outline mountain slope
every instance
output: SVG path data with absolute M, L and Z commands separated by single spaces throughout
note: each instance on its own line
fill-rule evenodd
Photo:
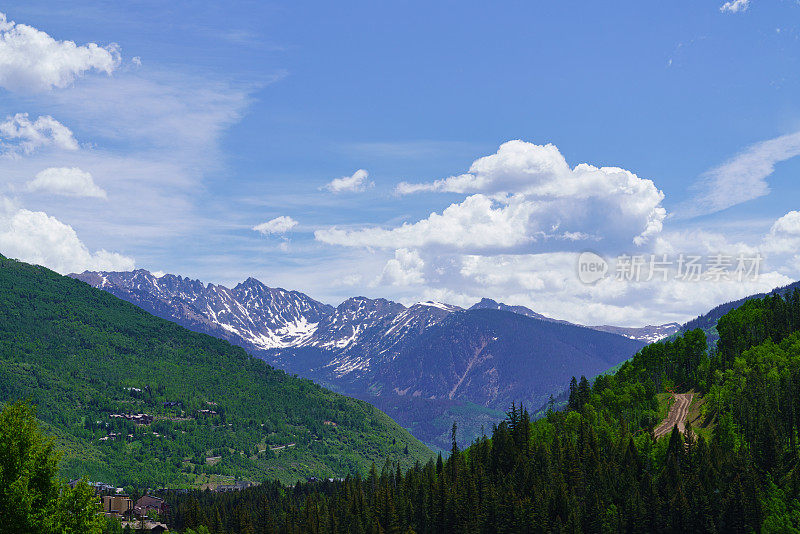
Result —
M 429 457 L 430 451 L 380 411 L 363 402 L 347 398 L 274 369 L 224 341 L 189 331 L 151 315 L 109 294 L 43 268 L 0 258 L 0 400 L 29 399 L 38 406 L 40 418 L 68 450 L 63 466 L 64 476 L 84 476 L 116 484 L 134 483 L 149 486 L 199 483 L 213 477 L 278 478 L 287 482 L 308 476 L 337 476 L 366 471 L 373 462 L 383 462 L 387 457 L 407 465 Z
M 474 403 L 499 409 L 521 400 L 532 405 L 542 404 L 551 393 L 563 387 L 578 368 L 582 374 L 593 376 L 619 362 L 621 354 L 633 354 L 643 346 L 640 342 L 574 325 L 553 323 L 498 310 L 472 310 L 452 314 L 405 346 L 394 359 L 378 371 L 378 380 L 397 394 L 451 399 L 460 398 Z

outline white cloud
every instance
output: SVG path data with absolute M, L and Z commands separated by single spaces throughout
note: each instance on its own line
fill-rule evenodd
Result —
M 663 220 L 663 216 L 656 213 L 664 196 L 650 180 L 640 178 L 632 172 L 616 167 L 597 167 L 583 163 L 571 169 L 557 147 L 551 144 L 539 145 L 514 139 L 502 144 L 496 153 L 478 159 L 471 165 L 469 172 L 430 183 L 416 184 L 400 183 L 397 188 L 398 194 L 406 194 L 422 191 L 433 191 L 463 193 L 490 193 L 519 194 L 539 198 L 611 199 L 620 204 L 631 202 L 637 204 L 637 209 L 656 220 Z
M 690 229 L 690 230 L 666 232 L 658 237 L 654 242 L 652 252 L 658 255 L 666 254 L 674 258 L 680 254 L 689 255 L 709 255 L 721 253 L 726 255 L 735 256 L 740 254 L 753 255 L 758 252 L 758 247 L 742 242 L 730 242 L 726 236 L 720 233 L 699 229 Z
M 330 182 L 321 188 L 322 189 L 335 193 L 348 192 L 363 192 L 368 188 L 374 186 L 374 182 L 368 182 L 369 172 L 363 169 L 359 169 L 352 175 L 334 179 Z
M 720 12 L 737 13 L 746 11 L 749 8 L 750 0 L 732 0 L 724 3 L 720 8 Z
M 252 229 L 264 235 L 284 234 L 296 226 L 297 226 L 298 222 L 289 216 L 280 216 L 255 226 Z
M 52 167 L 39 172 L 32 181 L 27 184 L 28 191 L 41 191 L 59 195 L 78 197 L 108 198 L 106 192 L 95 183 L 91 174 L 83 171 L 77 167 Z
M 702 179 L 694 188 L 699 191 L 698 196 L 677 210 L 676 215 L 683 217 L 689 217 L 717 212 L 733 206 L 768 194 L 770 190 L 766 178 L 774 172 L 774 166 L 778 163 L 800 155 L 800 131 L 758 143 L 753 145 L 729 161 L 707 172 Z
M 0 125 L 0 149 L 5 156 L 16 156 L 22 154 L 28 155 L 40 148 L 50 146 L 65 150 L 78 150 L 78 144 L 70 129 L 50 116 L 39 116 L 35 121 L 31 121 L 27 113 L 18 113 L 13 116 L 9 116 Z
M 517 197 L 497 201 L 485 195 L 477 194 L 468 197 L 461 203 L 451 205 L 440 214 L 433 213 L 427 218 L 412 224 L 407 223 L 393 229 L 369 228 L 359 230 L 323 229 L 315 232 L 315 239 L 328 244 L 358 247 L 394 248 L 409 248 L 433 246 L 443 246 L 458 249 L 508 248 L 525 244 L 534 239 L 529 233 L 531 219 L 536 205 Z
M 57 41 L 48 34 L 30 26 L 8 21 L 5 14 L 0 13 L 0 86 L 12 91 L 42 91 L 55 87 L 62 88 L 68 86 L 78 77 L 89 71 L 94 70 L 111 74 L 120 63 L 120 56 L 117 45 L 113 44 L 102 47 L 94 43 L 80 46 L 71 41 Z
M 800 211 L 796 211 L 792 210 L 780 218 L 772 225 L 770 232 L 772 234 L 787 234 L 800 236 Z
M 800 211 L 791 211 L 775 221 L 771 227 L 769 233 L 765 236 L 763 247 L 767 252 L 778 254 L 798 254 L 800 251 Z
M 395 250 L 395 257 L 387 261 L 380 277 L 376 280 L 375 285 L 383 285 L 406 286 L 423 284 L 425 281 L 423 271 L 425 264 L 418 251 L 403 248 Z
M 603 323 L 630 326 L 641 326 L 646 323 L 659 324 L 674 321 L 683 322 L 722 303 L 791 283 L 792 279 L 775 271 L 761 272 L 757 279 L 689 282 L 670 277 L 666 282 L 657 277 L 650 281 L 633 282 L 616 280 L 613 263 L 610 276 L 591 286 L 580 283 L 576 273 L 577 254 L 565 253 L 547 253 L 527 255 L 463 256 L 458 270 L 449 271 L 443 287 L 452 292 L 469 295 L 473 302 L 487 295 L 510 304 L 524 305 L 549 317 L 590 325 Z
M 480 158 L 471 165 L 468 173 L 428 183 L 416 184 L 402 183 L 397 186 L 398 194 L 408 194 L 421 191 L 435 191 L 462 193 L 485 192 L 492 193 L 501 192 L 540 193 L 549 194 L 544 189 L 553 192 L 557 192 L 556 182 L 568 180 L 571 170 L 565 159 L 553 144 L 537 145 L 514 139 L 501 145 L 497 153 Z
M 132 270 L 136 264 L 132 258 L 104 250 L 92 252 L 81 241 L 72 227 L 43 212 L 36 212 L 18 208 L 0 219 L 0 251 L 3 255 L 30 263 L 42 265 L 63 274 L 88 270 Z
M 512 248 L 537 242 L 619 241 L 641 245 L 660 232 L 666 213 L 661 204 L 664 196 L 651 180 L 641 179 L 630 171 L 613 167 L 598 168 L 587 164 L 581 164 L 572 169 L 555 146 L 512 141 L 500 145 L 498 153 L 475 160 L 468 173 L 425 184 L 400 184 L 396 192 L 403 194 L 421 191 L 436 191 L 460 193 L 476 193 L 423 220 L 391 229 L 371 228 L 350 231 L 332 228 L 316 232 L 317 240 L 331 244 L 388 248 L 443 246 L 458 249 Z

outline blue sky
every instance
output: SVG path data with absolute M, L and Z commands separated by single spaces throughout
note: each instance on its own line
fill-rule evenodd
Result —
M 487 296 L 581 323 L 640 324 L 684 320 L 716 304 L 800 278 L 800 215 L 797 210 L 800 138 L 800 4 L 794 0 L 734 2 L 592 2 L 302 3 L 228 2 L 7 2 L 0 54 L 0 171 L 6 178 L 0 190 L 0 252 L 61 270 L 146 268 L 230 285 L 250 276 L 336 304 L 350 295 L 384 296 L 408 303 L 431 298 L 465 306 Z M 586 249 L 611 259 L 621 254 L 760 254 L 766 259 L 757 281 L 630 283 L 609 279 L 587 287 L 575 277 L 575 256 Z

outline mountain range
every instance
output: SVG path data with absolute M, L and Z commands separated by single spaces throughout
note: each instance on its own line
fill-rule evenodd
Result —
M 645 344 L 678 331 L 678 324 L 638 328 L 586 327 L 548 318 L 522 306 L 508 306 L 486 298 L 468 309 L 437 302 L 422 302 L 409 306 L 384 299 L 350 298 L 335 307 L 319 302 L 301 292 L 269 287 L 252 277 L 231 288 L 169 274 L 157 276 L 143 269 L 129 272 L 88 272 L 70 275 L 132 303 L 153 314 L 193 330 L 228 340 L 271 364 L 332 389 L 373 403 L 434 448 L 448 448 L 451 422 L 459 423 L 461 440 L 468 442 L 501 420 L 512 401 L 538 407 L 565 387 L 572 375 L 595 376 L 635 354 Z

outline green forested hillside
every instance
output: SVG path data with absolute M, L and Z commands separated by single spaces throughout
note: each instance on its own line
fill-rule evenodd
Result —
M 507 420 L 495 428 L 491 439 L 480 440 L 465 451 L 454 450 L 447 462 L 430 463 L 405 471 L 388 467 L 367 477 L 332 483 L 298 485 L 290 494 L 273 485 L 227 495 L 198 494 L 172 495 L 171 525 L 181 528 L 205 524 L 214 532 L 247 532 L 249 528 L 273 532 L 451 532 L 800 532 L 800 290 L 790 294 L 752 300 L 721 318 L 718 325 L 720 340 L 712 351 L 708 351 L 703 330 L 694 330 L 675 340 L 647 346 L 615 374 L 574 382 L 566 411 L 552 411 L 531 425 L 527 412 L 513 408 Z M 667 388 L 693 392 L 704 401 L 703 432 L 674 432 L 659 440 L 653 438 L 653 429 L 665 415 L 656 399 Z
M 38 416 L 65 451 L 61 472 L 68 477 L 85 476 L 108 483 L 151 486 L 200 484 L 209 481 L 278 479 L 292 481 L 309 476 L 338 477 L 367 470 L 373 461 L 381 465 L 387 458 L 409 468 L 417 460 L 427 460 L 431 452 L 379 410 L 363 402 L 350 399 L 274 369 L 224 341 L 186 330 L 88 285 L 37 266 L 0 258 L 0 402 L 26 399 L 38 406 Z
M 708 312 L 695 318 L 683 325 L 680 332 L 685 332 L 696 329 L 702 329 L 705 333 L 708 340 L 709 346 L 713 347 L 719 339 L 719 335 L 717 329 L 717 324 L 719 319 L 731 311 L 741 306 L 750 300 L 757 299 L 762 299 L 768 296 L 773 296 L 778 295 L 783 296 L 792 294 L 796 289 L 800 288 L 800 282 L 795 282 L 786 286 L 776 288 L 766 294 L 758 294 L 749 296 L 745 298 L 719 305 Z

